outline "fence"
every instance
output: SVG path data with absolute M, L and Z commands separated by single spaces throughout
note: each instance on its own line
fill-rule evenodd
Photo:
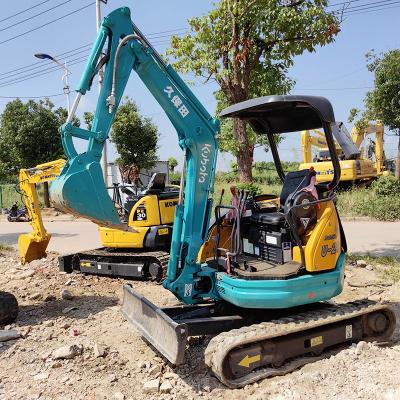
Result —
M 22 200 L 21 195 L 17 192 L 14 184 L 5 184 L 0 186 L 0 210 L 7 209 L 11 207 L 14 202 L 18 202 L 18 205 L 22 206 Z M 42 207 L 44 203 L 43 190 L 43 185 L 38 185 L 38 196 Z

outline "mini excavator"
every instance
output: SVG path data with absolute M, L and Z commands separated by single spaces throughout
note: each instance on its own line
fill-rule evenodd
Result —
M 180 146 L 185 154 L 186 166 L 182 174 L 178 204 L 175 210 L 170 257 L 163 285 L 184 304 L 176 307 L 159 308 L 128 285 L 124 285 L 123 314 L 154 347 L 173 364 L 183 364 L 189 336 L 214 335 L 205 351 L 205 363 L 226 386 L 237 388 L 269 376 L 284 374 L 323 355 L 325 349 L 362 340 L 389 341 L 395 327 L 395 314 L 389 306 L 366 301 L 336 305 L 329 301 L 343 290 L 346 240 L 335 204 L 334 189 L 340 180 L 340 168 L 332 133 L 335 116 L 330 102 L 323 97 L 305 96 L 267 96 L 235 104 L 222 111 L 221 118 L 239 118 L 249 123 L 255 131 L 268 138 L 275 165 L 283 186 L 277 207 L 265 206 L 268 195 L 255 196 L 247 192 L 240 193 L 235 205 L 217 205 L 213 210 L 212 199 L 218 144 L 219 122 L 212 118 L 172 67 L 164 62 L 130 18 L 130 10 L 125 7 L 113 11 L 103 21 L 82 78 L 71 114 L 61 129 L 61 137 L 68 160 L 63 170 L 51 187 L 52 197 L 63 209 L 89 218 L 102 225 L 121 228 L 121 224 L 106 191 L 99 163 L 104 142 L 131 71 L 135 71 L 165 111 L 177 132 Z M 315 171 L 309 169 L 287 173 L 283 171 L 275 139 L 275 134 L 323 128 L 334 169 L 332 182 L 315 184 Z M 80 97 L 90 88 L 94 75 L 105 65 L 105 74 L 92 131 L 85 131 L 71 125 Z M 78 154 L 73 147 L 72 136 L 88 139 L 87 152 Z M 209 229 L 210 218 L 213 213 L 216 221 Z M 101 55 L 104 46 L 107 55 Z
M 67 272 L 79 271 L 84 273 L 131 278 L 147 278 L 158 281 L 162 279 L 168 263 L 174 213 L 174 209 L 178 199 L 178 192 L 174 186 L 166 187 L 166 173 L 154 173 L 150 180 L 146 189 L 139 194 L 134 193 L 130 188 L 122 186 L 121 190 L 129 194 L 128 200 L 122 205 L 124 216 L 128 227 L 134 228 L 135 232 L 128 232 L 99 226 L 100 237 L 103 247 L 60 256 L 59 261 L 60 270 Z M 18 241 L 19 254 L 22 263 L 27 263 L 45 256 L 47 247 L 51 238 L 43 223 L 36 185 L 45 182 L 50 182 L 60 175 L 61 171 L 65 164 L 64 158 L 38 165 L 32 168 L 21 169 L 19 173 L 19 190 L 27 210 L 32 228 L 32 232 L 20 235 Z

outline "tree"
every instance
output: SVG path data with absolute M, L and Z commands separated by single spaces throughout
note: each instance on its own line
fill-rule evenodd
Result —
M 111 140 L 115 144 L 120 157 L 117 161 L 122 170 L 124 178 L 127 178 L 128 183 L 133 183 L 138 186 L 140 181 L 139 174 L 141 169 L 148 169 L 154 166 L 157 159 L 156 150 L 157 152 L 157 144 L 159 135 L 156 127 L 151 121 L 151 119 L 140 116 L 136 104 L 131 100 L 127 98 L 124 103 L 118 109 L 115 120 L 112 126 Z
M 94 117 L 94 114 L 91 112 L 84 112 L 83 117 L 85 123 L 88 130 L 91 130 L 92 128 L 93 121 Z
M 172 174 L 173 172 L 174 174 L 174 170 L 177 165 L 178 165 L 178 161 L 173 157 L 172 156 L 168 158 L 169 168 Z
M 166 53 L 176 58 L 175 66 L 178 70 L 185 73 L 192 71 L 197 76 L 205 77 L 206 81 L 213 79 L 218 83 L 220 90 L 217 94 L 217 101 L 230 105 L 255 97 L 271 94 L 283 94 L 288 92 L 294 83 L 286 77 L 288 67 L 292 65 L 294 56 L 299 55 L 306 51 L 315 51 L 316 47 L 332 42 L 339 29 L 339 21 L 333 12 L 325 12 L 326 0 L 220 0 L 214 4 L 214 9 L 202 17 L 196 17 L 189 20 L 190 32 L 181 38 L 175 36 L 171 38 L 171 47 Z M 251 181 L 252 175 L 251 169 L 254 147 L 259 140 L 251 130 L 247 129 L 245 123 L 236 118 L 232 122 L 233 137 L 228 134 L 229 125 L 222 130 L 222 148 L 231 152 L 237 156 L 238 169 L 241 181 L 247 182 Z
M 360 118 L 355 124 L 360 128 L 371 120 L 381 120 L 383 124 L 393 131 L 395 135 L 399 136 L 396 163 L 396 170 L 395 177 L 400 180 L 400 87 L 400 50 L 392 50 L 378 57 L 373 51 L 366 55 L 368 70 L 374 73 L 375 77 L 374 82 L 374 89 L 368 92 L 364 100 L 365 108 Z M 358 114 L 359 110 L 353 108 L 350 112 L 349 122 L 353 121 Z
M 5 109 L 1 117 L 0 128 L 0 154 L 1 174 L 4 179 L 15 179 L 20 168 L 27 168 L 62 157 L 64 154 L 58 131 L 59 127 L 64 123 L 67 117 L 67 110 L 60 108 L 54 109 L 53 103 L 48 99 L 38 101 L 30 100 L 24 104 L 20 99 L 16 99 L 6 105 Z M 48 191 L 48 187 L 45 183 L 45 204 L 49 207 Z

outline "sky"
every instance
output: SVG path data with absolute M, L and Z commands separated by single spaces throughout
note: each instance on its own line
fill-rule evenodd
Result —
M 70 52 L 59 57 L 62 61 L 66 60 L 72 73 L 68 78 L 71 89 L 75 88 L 80 79 L 90 47 L 96 36 L 96 20 L 94 0 L 21 0 L 17 2 L 2 2 L 0 21 L 0 48 L 3 54 L 0 66 L 0 113 L 13 97 L 40 97 L 54 95 L 51 99 L 56 106 L 66 106 L 66 98 L 63 94 L 62 71 L 48 61 L 41 61 L 33 57 L 35 53 L 45 53 L 55 56 Z M 365 54 L 372 49 L 379 53 L 400 47 L 400 9 L 396 1 L 386 0 L 385 9 L 379 5 L 379 11 L 374 7 L 377 0 L 354 0 L 350 7 L 360 6 L 365 7 L 363 12 L 356 10 L 347 16 L 334 43 L 318 49 L 315 53 L 306 53 L 294 59 L 294 64 L 288 75 L 297 82 L 292 94 L 317 95 L 327 97 L 333 105 L 337 121 L 344 121 L 350 131 L 351 125 L 346 122 L 351 108 L 362 108 L 365 95 L 373 85 L 373 74 L 367 71 L 365 64 Z M 159 0 L 135 1 L 108 0 L 108 5 L 102 4 L 102 16 L 121 6 L 130 6 L 132 19 L 159 52 L 164 52 L 169 43 L 169 34 L 183 34 L 188 27 L 187 18 L 205 14 L 212 9 L 213 1 L 205 0 Z M 133 72 L 124 93 L 135 100 L 142 114 L 151 118 L 158 127 L 160 134 L 158 154 L 162 161 L 173 155 L 180 163 L 183 158 L 178 144 L 176 132 L 160 107 L 137 76 Z M 213 83 L 205 84 L 199 79 L 191 89 L 213 116 L 216 104 L 213 93 L 218 87 Z M 293 134 L 285 137 L 280 145 L 281 159 L 301 161 L 300 136 Z M 81 101 L 77 116 L 95 109 L 97 98 L 97 85 L 93 85 L 92 90 Z M 389 158 L 395 156 L 397 139 L 388 133 L 385 139 L 386 154 Z M 227 154 L 219 154 L 218 169 L 227 170 L 233 158 Z M 271 156 L 260 148 L 255 151 L 255 161 L 270 160 Z M 108 145 L 108 161 L 114 160 L 117 156 L 114 146 Z M 341 7 L 336 5 L 344 0 L 330 0 L 331 9 Z M 28 12 L 19 12 L 32 7 Z

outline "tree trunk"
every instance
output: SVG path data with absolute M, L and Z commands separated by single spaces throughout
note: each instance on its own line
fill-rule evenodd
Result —
M 237 162 L 239 178 L 241 182 L 249 183 L 252 182 L 252 168 L 253 158 L 254 146 L 250 145 L 246 133 L 246 123 L 238 118 L 234 118 L 234 136 L 238 143 L 239 148 L 237 158 Z
M 44 202 L 45 208 L 49 208 L 50 206 L 50 202 L 49 189 L 48 182 L 44 182 L 43 184 L 44 192 Z
M 400 135 L 399 133 L 398 145 L 398 149 L 396 161 L 396 165 L 395 176 L 397 180 L 400 180 Z

